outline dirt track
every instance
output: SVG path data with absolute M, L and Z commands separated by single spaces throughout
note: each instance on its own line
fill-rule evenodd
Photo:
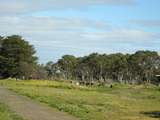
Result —
M 56 109 L 51 108 L 48 106 L 32 100 L 26 97 L 17 95 L 17 94 L 5 88 L 1 87 L 0 88 L 0 102 L 2 102 L 9 106 L 9 107 L 19 115 L 23 117 L 24 119 L 29 120 L 78 120 L 78 119 L 71 116 L 65 113 L 57 111 Z

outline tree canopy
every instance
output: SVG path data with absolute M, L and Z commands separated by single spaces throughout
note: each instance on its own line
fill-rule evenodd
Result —
M 37 57 L 35 57 L 35 51 L 33 46 L 31 45 L 20 36 L 16 35 L 11 35 L 13 36 L 4 37 L 0 37 L 0 69 L 1 77 L 5 78 L 9 77 L 22 78 L 24 77 L 29 78 L 32 74 L 34 70 L 34 68 L 37 63 Z
M 71 80 L 71 79 L 75 80 L 93 82 L 105 83 L 114 82 L 129 83 L 133 84 L 150 83 L 157 83 L 155 76 L 160 73 L 160 57 L 157 52 L 153 51 L 137 51 L 136 53 L 132 54 L 124 54 L 120 53 L 112 54 L 106 55 L 108 54 L 102 54 L 94 53 L 87 56 L 81 57 L 75 57 L 71 55 L 66 55 L 59 59 L 57 63 L 50 64 L 50 66 L 55 66 L 56 64 L 56 67 L 50 67 L 51 72 L 53 68 L 54 69 L 52 73 L 52 78 L 56 77 L 56 75 L 54 72 L 55 70 L 55 72 L 59 70 L 61 74 L 61 78 L 66 80 L 67 79 Z

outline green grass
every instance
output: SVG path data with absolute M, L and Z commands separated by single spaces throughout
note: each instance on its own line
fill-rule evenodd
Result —
M 8 108 L 9 107 L 4 104 L 0 103 L 0 120 L 22 120 L 22 118 L 20 117 Z
M 83 120 L 160 120 L 160 88 L 150 85 L 145 85 L 147 86 L 142 85 L 138 86 L 134 85 L 114 84 L 113 88 L 105 87 L 88 87 L 76 86 L 69 83 L 64 82 L 48 81 L 16 81 L 7 80 L 3 81 L 0 81 L 0 85 L 4 86 L 18 93 L 18 94 L 27 96 L 33 99 L 47 104 L 52 107 L 56 108 L 61 111 L 64 111 Z

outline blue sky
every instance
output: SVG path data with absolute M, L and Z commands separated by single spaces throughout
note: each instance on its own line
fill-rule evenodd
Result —
M 160 7 L 160 0 L 57 0 L 0 0 L 0 35 L 9 35 L 16 34 L 21 35 L 28 41 L 35 46 L 39 60 L 42 64 L 48 61 L 55 61 L 63 55 L 67 54 L 71 54 L 76 56 L 80 56 L 87 55 L 93 52 L 106 53 L 116 53 L 114 52 L 132 53 L 138 50 L 151 50 L 160 51 L 160 13 L 159 15 Z

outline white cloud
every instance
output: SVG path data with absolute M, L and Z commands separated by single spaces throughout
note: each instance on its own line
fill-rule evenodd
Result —
M 160 20 L 131 20 L 130 23 L 133 24 L 140 26 L 152 28 L 154 27 L 155 28 L 160 28 Z
M 39 56 L 42 56 L 41 60 L 45 58 L 43 56 L 44 52 L 48 53 L 48 57 L 54 55 L 54 54 L 59 57 L 62 55 L 67 54 L 81 55 L 88 54 L 92 52 L 112 52 L 119 51 L 137 50 L 143 48 L 149 49 L 153 48 L 158 49 L 160 42 L 160 33 L 154 33 L 146 32 L 142 30 L 133 29 L 129 29 L 125 28 L 121 29 L 112 28 L 104 22 L 83 19 L 73 18 L 68 18 L 46 17 L 23 17 L 17 16 L 11 17 L 0 17 L 0 33 L 3 35 L 7 35 L 16 34 L 21 35 L 27 40 L 31 42 L 36 48 Z
M 159 50 L 160 38 L 160 33 L 148 32 L 146 28 L 144 30 L 123 28 L 116 28 L 109 25 L 104 21 L 97 21 L 83 18 L 82 14 L 73 15 L 81 17 L 81 18 L 75 17 L 60 17 L 44 17 L 40 14 L 43 12 L 47 12 L 50 14 L 52 10 L 62 10 L 61 16 L 63 16 L 63 11 L 68 9 L 73 11 L 76 10 L 80 10 L 83 8 L 87 8 L 91 6 L 104 6 L 111 5 L 118 6 L 122 5 L 123 7 L 129 5 L 133 5 L 136 0 L 0 0 L 0 35 L 7 35 L 16 34 L 21 35 L 33 44 L 37 49 L 39 56 L 45 57 L 54 56 L 54 54 L 59 57 L 64 54 L 70 54 L 79 55 L 88 54 L 92 52 L 114 52 L 116 51 L 121 52 L 142 49 L 152 49 Z M 160 25 L 160 20 L 133 20 L 129 22 L 135 25 L 149 27 L 155 27 L 159 29 Z M 38 17 L 30 16 L 38 13 L 42 17 Z M 95 14 L 89 11 L 88 13 Z M 105 18 L 107 19 L 107 13 Z M 115 10 L 112 14 L 114 15 Z M 97 17 L 95 15 L 94 19 Z M 118 24 L 119 19 L 117 19 Z
M 61 31 L 66 31 L 67 33 L 67 29 L 69 31 L 75 30 L 79 31 L 78 30 L 94 29 L 104 29 L 104 27 L 108 27 L 108 25 L 104 22 L 88 20 L 88 19 L 69 18 L 65 18 L 49 17 L 16 17 L 11 17 L 7 16 L 9 17 L 0 17 L 0 31 L 4 33 L 5 32 L 12 33 L 16 33 L 22 32 L 22 31 L 26 33 L 43 32 Z
M 38 11 L 54 9 L 64 8 L 65 9 L 72 8 L 76 9 L 81 7 L 85 7 L 95 5 L 127 5 L 135 3 L 132 1 L 134 0 L 0 0 L 0 13 L 3 14 L 14 14 L 25 13 Z
M 89 39 L 95 40 L 100 39 L 102 39 L 110 41 L 131 41 L 129 42 L 134 41 L 144 41 L 144 40 L 146 41 L 152 38 L 153 36 L 153 34 L 151 33 L 146 32 L 142 30 L 130 29 L 114 29 L 110 31 L 101 32 L 91 33 L 85 34 L 85 38 L 86 37 Z
M 111 29 L 105 22 L 89 20 L 88 19 L 68 18 L 47 17 L 11 17 L 7 16 L 9 17 L 0 17 L 0 33 L 5 34 L 20 34 L 25 36 L 26 37 L 35 38 L 35 35 L 37 39 L 46 38 L 46 40 L 60 40 L 64 41 L 69 40 L 73 41 L 74 40 L 79 40 L 84 41 L 86 40 L 90 42 L 97 41 L 95 42 L 102 41 L 120 41 L 125 42 L 130 41 L 128 42 L 135 41 L 145 41 L 150 40 L 153 38 L 159 38 L 159 34 L 155 34 L 141 30 L 131 29 Z

